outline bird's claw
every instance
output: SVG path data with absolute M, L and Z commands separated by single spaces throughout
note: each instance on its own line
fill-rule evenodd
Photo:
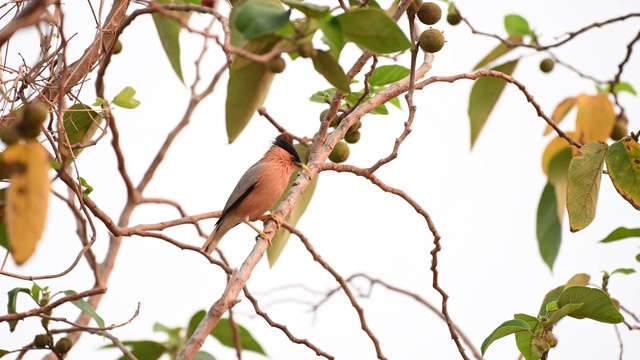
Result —
M 272 244 L 271 237 L 266 234 L 269 233 L 274 233 L 274 231 L 272 230 L 267 230 L 265 231 L 259 231 L 259 237 L 263 238 L 264 239 L 268 242 L 269 247 L 272 247 Z
M 272 213 L 271 213 L 267 215 L 267 221 L 270 219 L 276 222 L 276 225 L 278 230 L 280 229 L 282 225 L 282 221 L 279 217 Z

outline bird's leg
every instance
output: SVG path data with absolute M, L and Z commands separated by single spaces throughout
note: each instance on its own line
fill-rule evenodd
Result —
M 248 221 L 244 221 L 244 223 L 251 227 L 253 229 L 258 233 L 260 237 L 261 237 L 268 241 L 269 247 L 272 247 L 271 237 L 269 237 L 266 233 L 272 233 L 274 232 L 273 230 L 269 230 L 265 233 L 266 232 L 264 232 L 256 227 Z

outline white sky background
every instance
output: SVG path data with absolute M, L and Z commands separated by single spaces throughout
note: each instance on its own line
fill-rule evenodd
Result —
M 412 132 L 400 149 L 399 157 L 376 173 L 387 184 L 404 190 L 428 211 L 441 235 L 443 249 L 439 255 L 440 285 L 450 294 L 449 314 L 478 347 L 494 328 L 517 313 L 536 314 L 545 294 L 577 273 L 586 272 L 599 285 L 602 270 L 637 267 L 638 240 L 634 239 L 606 245 L 597 242 L 618 226 L 638 227 L 638 214 L 603 176 L 597 219 L 581 233 L 571 234 L 564 226 L 562 247 L 552 274 L 540 258 L 535 235 L 535 214 L 545 180 L 540 164 L 543 149 L 551 138 L 542 136 L 545 125 L 515 86 L 509 84 L 473 149 L 469 151 L 468 99 L 472 81 L 433 84 L 413 96 L 418 109 Z M 432 236 L 422 218 L 405 202 L 352 175 L 323 172 L 312 202 L 298 226 L 310 239 L 317 252 L 344 277 L 361 272 L 417 293 L 438 307 L 442 299 L 431 287 Z M 122 340 L 165 339 L 151 329 L 156 321 L 171 327 L 185 325 L 192 314 L 218 300 L 225 284 L 223 272 L 197 253 L 182 251 L 156 238 L 125 238 L 106 295 L 97 311 L 108 324 L 128 321 L 140 301 L 141 313 L 132 323 L 112 332 Z M 178 200 L 191 215 L 221 209 L 241 174 L 265 152 L 278 131 L 257 115 L 234 144 L 228 145 L 224 122 L 225 76 L 215 91 L 196 111 L 189 126 L 180 134 L 144 195 Z M 136 184 L 167 135 L 183 115 L 189 94 L 168 65 L 150 16 L 142 16 L 122 35 L 123 53 L 114 56 L 105 81 L 107 97 L 113 98 L 125 85 L 133 86 L 142 105 L 134 110 L 114 109 L 130 174 Z M 284 285 L 301 284 L 323 293 L 338 285 L 312 258 L 294 236 L 273 269 L 263 259 L 247 284 L 272 319 L 287 326 L 296 337 L 304 338 L 340 359 L 375 359 L 374 347 L 358 323 L 357 314 L 344 295 L 334 296 L 314 314 L 306 302 L 316 303 L 323 298 L 299 289 L 282 289 Z M 389 359 L 449 359 L 460 358 L 443 321 L 413 300 L 376 286 L 370 299 L 360 299 L 369 325 Z M 582 26 L 639 10 L 627 1 L 561 1 L 517 2 L 495 1 L 458 1 L 459 8 L 477 29 L 504 35 L 503 15 L 515 12 L 526 17 L 544 45 Z M 272 116 L 296 136 L 312 136 L 318 128 L 318 115 L 326 106 L 307 101 L 311 93 L 331 86 L 314 71 L 310 60 L 287 61 L 287 71 L 276 77 L 265 105 Z M 638 33 L 639 19 L 592 30 L 554 52 L 561 59 L 598 78 L 612 79 L 631 39 Z M 47 232 L 34 257 L 21 268 L 10 262 L 5 270 L 30 275 L 55 273 L 67 268 L 81 248 L 66 206 L 52 196 Z M 554 330 L 560 341 L 549 359 L 617 359 L 619 348 L 613 326 L 592 321 L 566 318 Z M 537 67 L 544 54 L 533 54 L 522 59 L 515 74 L 550 116 L 556 104 L 566 97 L 596 91 L 592 83 L 559 66 L 550 75 L 542 74 Z M 108 137 L 84 152 L 77 162 L 83 176 L 95 189 L 91 196 L 101 208 L 116 219 L 124 203 L 124 193 Z M 447 42 L 427 76 L 467 73 L 498 41 L 472 35 L 464 25 L 451 27 L 443 20 L 434 27 L 444 31 Z M 390 107 L 390 116 L 365 116 L 361 141 L 351 147 L 349 164 L 366 167 L 389 154 L 408 114 Z M 248 328 L 273 359 L 316 359 L 311 349 L 291 343 L 281 331 L 272 328 L 256 315 L 246 298 L 235 307 L 236 320 Z M 226 236 L 220 246 L 235 268 L 239 266 L 254 245 L 254 231 L 240 225 Z M 636 275 L 612 277 L 609 291 L 624 305 L 640 313 L 640 287 Z M 116 359 L 117 350 L 98 350 L 107 341 L 85 333 L 68 359 Z M 84 261 L 65 278 L 38 283 L 56 290 L 91 288 L 93 280 Z M 0 348 L 15 348 L 30 341 L 40 320 L 21 322 L 14 334 L 0 326 Z M 180 216 L 171 207 L 145 204 L 133 213 L 131 225 L 169 220 Z M 192 80 L 194 56 L 202 46 L 200 37 L 182 32 L 183 70 L 188 83 Z M 67 13 L 68 32 L 94 28 L 87 2 L 79 2 L 78 14 Z M 486 359 L 516 359 L 519 355 L 512 336 L 491 344 Z M 624 340 L 624 359 L 640 358 L 638 335 L 618 326 Z M 167 230 L 167 234 L 185 243 L 200 245 L 203 241 L 190 225 Z M 639 98 L 621 94 L 633 130 L 638 130 Z M 637 45 L 622 78 L 640 89 Z M 235 351 L 210 338 L 203 348 L 221 359 L 233 359 Z M 6 292 L 15 286 L 29 287 L 31 283 L 0 277 L 0 304 L 6 304 Z M 93 37 L 93 32 L 78 34 L 70 43 L 79 52 Z M 103 226 L 93 250 L 104 255 L 109 240 Z M 357 52 L 347 47 L 341 58 L 342 67 L 348 70 Z M 225 59 L 216 47 L 210 58 L 212 75 Z M 53 316 L 77 317 L 76 308 L 65 304 Z M 92 83 L 80 95 L 88 105 L 96 99 Z M 573 129 L 573 111 L 561 128 Z M 201 223 L 206 232 L 213 229 L 214 219 Z M 19 310 L 26 310 L 33 305 L 21 300 Z M 243 359 L 263 359 L 245 351 Z M 31 352 L 27 359 L 40 358 L 43 353 Z M 406 55 L 399 64 L 409 66 Z M 382 58 L 379 65 L 392 63 Z

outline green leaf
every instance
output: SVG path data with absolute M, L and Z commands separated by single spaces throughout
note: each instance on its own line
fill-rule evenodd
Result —
M 606 237 L 602 240 L 600 242 L 606 243 L 621 240 L 628 238 L 635 237 L 640 237 L 640 228 L 631 229 L 623 227 L 619 227 L 612 232 Z
M 314 68 L 319 73 L 332 85 L 341 91 L 346 93 L 350 93 L 350 82 L 349 80 L 335 58 L 328 52 L 318 50 L 312 58 Z
M 369 84 L 373 86 L 378 86 L 383 85 L 390 84 L 397 81 L 402 79 L 410 75 L 411 70 L 403 66 L 397 65 L 384 65 L 376 68 L 373 74 L 369 80 Z
M 66 110 L 63 116 L 63 125 L 70 145 L 83 144 L 87 144 L 92 138 L 103 122 L 103 117 L 94 111 L 89 106 L 82 104 L 75 104 Z M 78 148 L 73 150 L 73 152 L 77 157 L 85 148 Z
M 639 262 L 640 262 L 640 253 L 636 255 L 635 259 Z
M 393 105 L 399 109 L 402 110 L 402 105 L 401 107 L 400 99 L 398 97 L 392 98 L 394 99 L 389 100 L 389 103 Z
M 571 161 L 569 168 L 569 172 L 567 194 L 567 208 L 569 216 L 570 230 L 573 232 L 579 231 L 589 225 L 595 217 L 602 172 L 605 158 L 608 146 L 605 142 L 595 141 L 582 146 Z
M 516 343 L 519 350 L 526 360 L 541 360 L 541 355 L 532 345 L 533 340 L 534 338 L 533 334 L 538 333 L 542 331 L 542 327 L 541 327 L 538 319 L 529 315 L 525 314 L 515 314 L 514 317 L 516 319 L 525 321 L 529 326 L 532 332 L 523 331 L 515 333 Z
M 40 295 L 42 292 L 42 288 L 34 282 L 33 282 L 31 290 L 31 295 L 36 302 L 40 305 Z
M 10 250 L 7 232 L 6 214 L 5 210 L 5 206 L 0 206 L 0 246 L 8 250 Z M 6 196 L 7 188 L 2 188 L 4 189 L 0 189 L 0 202 L 4 203 Z M 1 163 L 1 157 L 0 160 Z
M 555 311 L 549 320 L 543 323 L 543 328 L 547 328 L 553 325 L 563 318 L 569 315 L 578 309 L 584 304 L 581 303 L 574 304 L 568 304 L 562 307 Z
M 334 87 L 323 91 L 319 91 L 315 93 L 310 97 L 310 101 L 313 102 L 325 104 L 326 103 L 325 99 L 328 99 L 328 102 L 332 101 L 331 100 L 335 95 L 337 91 Z
M 53 159 L 50 159 L 50 164 L 52 169 L 54 170 L 58 170 L 62 169 L 62 164 L 59 162 Z
M 337 60 L 345 44 L 345 37 L 341 27 L 337 19 L 329 15 L 324 20 L 319 22 L 319 26 L 322 31 L 324 35 L 322 38 L 323 42 L 330 47 L 330 52 Z
M 140 341 L 122 341 L 123 345 L 124 345 L 130 348 L 132 353 L 135 357 L 139 359 L 150 360 L 156 360 L 161 358 L 164 353 L 168 350 L 163 344 L 156 342 L 148 340 L 144 340 Z M 118 359 L 121 360 L 128 360 L 127 356 L 123 356 Z
M 470 94 L 469 107 L 468 112 L 471 124 L 471 148 L 474 144 L 495 105 L 500 97 L 507 83 L 504 79 L 488 76 L 484 76 L 475 81 Z M 518 62 L 514 60 L 493 68 L 493 70 L 501 72 L 510 76 L 514 71 Z
M 335 17 L 339 23 L 346 39 L 372 52 L 382 54 L 387 54 L 406 50 L 411 47 L 411 43 L 399 27 L 383 10 L 374 8 L 366 8 L 364 9 L 355 9 L 339 15 Z
M 180 338 L 180 333 L 182 332 L 182 328 L 180 327 L 174 327 L 172 328 L 158 322 L 156 322 L 155 324 L 154 322 L 153 330 L 156 332 L 163 332 L 167 334 L 172 342 L 177 342 Z
M 215 328 L 211 331 L 210 335 L 217 339 L 222 344 L 228 347 L 235 348 L 235 345 L 233 339 L 233 333 L 231 325 L 228 319 L 222 317 Z M 253 337 L 247 329 L 236 323 L 240 330 L 240 339 L 242 347 L 245 350 L 253 351 L 266 356 L 265 352 L 261 346 Z
M 174 71 L 180 80 L 180 81 L 184 83 L 183 75 L 181 69 L 179 36 L 181 30 L 181 26 L 179 22 L 173 19 L 166 17 L 160 13 L 156 12 L 152 14 L 152 15 L 161 43 L 169 61 Z M 170 0 L 158 0 L 158 4 L 164 4 L 173 3 Z
M 127 86 L 117 95 L 113 99 L 112 103 L 123 108 L 130 109 L 134 109 L 140 105 L 140 101 L 134 99 L 136 92 L 131 86 Z
M 229 143 L 232 143 L 239 135 L 253 116 L 257 108 L 262 105 L 267 95 L 275 74 L 267 70 L 263 64 L 257 63 L 236 56 L 229 72 L 229 79 L 227 87 L 227 96 L 225 105 L 226 117 L 226 126 Z M 244 50 L 261 55 L 273 49 L 274 45 L 278 42 L 279 38 L 274 36 L 268 36 L 248 42 Z
M 105 103 L 105 100 L 99 97 L 97 97 L 95 102 L 91 105 L 94 106 L 100 106 Z
M 205 316 L 206 315 L 206 311 L 204 310 L 200 310 L 193 315 L 190 320 L 186 331 L 186 339 L 191 338 L 197 327 L 202 320 Z
M 618 82 L 614 87 L 614 91 L 618 94 L 625 91 L 630 93 L 635 96 L 637 96 L 637 92 L 636 91 L 630 83 L 626 82 Z
M 479 69 L 498 59 L 509 52 L 515 48 L 513 47 L 509 47 L 501 41 L 497 46 L 478 63 L 473 69 L 474 71 Z M 524 38 L 520 35 L 510 35 L 507 40 L 512 43 L 522 44 Z
M 8 354 L 12 352 L 2 349 L 0 349 L 0 358 L 3 357 L 3 356 Z
M 26 288 L 14 288 L 8 292 L 8 301 L 7 306 L 8 310 L 8 314 L 13 314 L 17 313 L 17 309 L 16 305 L 17 299 L 17 295 L 21 292 L 25 293 L 30 294 L 30 289 Z M 10 328 L 10 332 L 14 331 L 17 325 L 17 321 L 13 320 L 8 322 Z
M 358 100 L 363 94 L 363 92 L 352 92 L 343 99 L 350 107 L 354 107 Z M 388 110 L 384 104 L 380 104 L 370 111 L 370 114 L 379 115 L 388 115 Z M 371 98 L 370 94 L 363 99 L 363 103 L 367 101 Z
M 311 181 L 302 196 L 285 219 L 285 221 L 293 226 L 295 226 L 306 210 L 311 200 L 316 187 L 319 176 L 317 174 Z M 272 242 L 273 246 L 267 249 L 267 257 L 269 262 L 269 266 L 273 267 L 287 244 L 291 233 L 282 227 L 272 238 Z M 275 211 L 278 207 L 284 198 L 289 192 L 292 184 L 298 176 L 298 172 L 294 172 L 289 179 L 289 185 L 281 197 L 272 208 L 271 211 Z M 300 156 L 303 163 L 308 161 L 309 150 L 305 145 L 299 144 L 295 144 L 294 146 Z
M 640 145 L 632 138 L 626 137 L 610 146 L 606 159 L 607 168 L 609 176 L 619 194 L 635 208 L 640 211 Z
M 523 331 L 530 331 L 530 327 L 528 323 L 522 320 L 515 319 L 513 320 L 509 320 L 503 323 L 496 328 L 484 341 L 481 347 L 481 352 L 483 356 L 491 343 L 498 339 L 508 335 Z
M 94 189 L 91 185 L 87 183 L 85 179 L 83 177 L 79 177 L 80 183 L 83 188 L 84 188 L 83 193 L 83 198 L 87 198 L 87 197 Z
M 618 273 L 625 274 L 623 275 L 628 275 L 636 272 L 636 270 L 632 268 L 618 268 L 611 273 L 611 275 Z
M 560 296 L 558 300 L 558 306 L 561 308 L 570 304 L 584 304 L 579 308 L 568 315 L 578 319 L 589 318 L 601 322 L 615 324 L 622 322 L 624 318 L 618 310 L 610 297 L 603 291 L 599 289 L 580 286 L 574 286 L 566 289 Z
M 559 252 L 561 241 L 561 223 L 558 216 L 556 194 L 554 187 L 551 183 L 547 182 L 543 190 L 538 207 L 537 213 L 536 232 L 540 254 L 545 263 L 547 264 L 550 270 L 553 270 L 553 266 Z
M 193 360 L 216 360 L 214 356 L 206 352 L 202 351 L 198 351 L 194 357 Z
M 323 18 L 329 13 L 330 9 L 328 6 L 323 6 L 307 3 L 297 0 L 283 0 L 282 3 L 286 4 L 292 8 L 300 11 L 309 17 L 314 18 Z
M 243 33 L 245 40 L 251 40 L 259 38 L 266 35 L 273 34 L 284 27 L 289 21 L 291 10 L 283 11 L 281 4 L 276 4 L 270 1 L 253 0 L 248 2 L 238 11 L 236 19 L 236 27 Z
M 550 301 L 546 306 L 546 311 L 547 313 L 557 311 L 559 310 L 559 308 L 557 304 L 557 301 Z
M 510 35 L 531 35 L 532 32 L 528 23 L 526 19 L 519 15 L 514 14 L 510 14 L 505 16 L 504 23 L 506 31 Z
M 550 291 L 546 294 L 544 298 L 539 311 L 538 316 L 546 316 L 547 312 L 547 305 L 553 302 L 557 302 L 558 299 L 561 293 L 564 291 L 565 287 L 564 285 L 561 285 Z
M 553 184 L 556 194 L 557 212 L 561 224 L 566 210 L 566 194 L 568 171 L 569 165 L 577 149 L 571 146 L 563 139 L 559 137 L 554 137 L 547 146 L 544 151 L 542 159 L 543 172 L 547 175 L 549 183 Z M 567 135 L 571 136 L 574 134 L 568 131 Z
M 82 311 L 86 313 L 94 319 L 99 327 L 104 328 L 105 326 L 105 322 L 95 311 L 84 299 L 72 300 L 71 303 L 77 307 Z M 76 292 L 72 290 L 67 290 L 62 293 L 68 296 L 76 294 Z

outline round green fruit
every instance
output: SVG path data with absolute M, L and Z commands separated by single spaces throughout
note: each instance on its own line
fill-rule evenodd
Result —
M 612 140 L 618 141 L 619 140 L 626 136 L 629 132 L 628 131 L 628 120 L 625 114 L 623 114 L 617 118 L 615 122 L 614 128 L 613 128 L 610 136 Z
M 445 41 L 443 33 L 441 31 L 432 28 L 424 31 L 420 36 L 418 43 L 421 49 L 426 52 L 430 53 L 434 53 L 440 51 L 444 45 Z
M 347 134 L 349 134 L 357 131 L 362 125 L 361 121 L 358 121 L 352 125 L 347 131 Z
M 43 102 L 37 101 L 26 105 L 22 119 L 18 124 L 18 130 L 21 136 L 25 138 L 35 138 L 41 133 L 40 126 L 48 115 L 49 106 Z
M 117 40 L 114 46 L 113 53 L 114 54 L 118 54 L 122 51 L 123 47 L 123 46 L 120 40 Z
M 419 10 L 422 4 L 423 4 L 423 0 L 413 0 L 409 5 L 407 9 L 407 14 L 411 15 L 415 15 Z
M 323 121 L 329 112 L 329 109 L 326 109 L 322 111 L 319 117 L 320 121 Z
M 433 2 L 426 2 L 421 5 L 417 13 L 419 20 L 423 23 L 427 25 L 432 25 L 436 23 L 441 19 L 442 13 L 440 6 Z
M 0 130 L 0 140 L 2 140 L 6 145 L 10 145 L 15 143 L 20 140 L 20 136 L 14 124 L 12 124 Z
M 281 73 L 285 70 L 286 64 L 283 58 L 279 56 L 269 60 L 267 64 L 267 69 L 272 72 L 275 73 Z
M 361 135 L 360 131 L 357 130 L 351 133 L 347 133 L 344 138 L 345 141 L 350 144 L 354 144 L 358 142 L 360 139 Z
M 316 52 L 311 42 L 304 42 L 306 43 L 299 44 L 297 49 L 300 56 L 304 58 L 308 58 L 314 56 Z
M 53 340 L 50 334 L 39 334 L 34 337 L 34 341 L 33 342 L 35 347 L 38 348 L 45 348 L 53 344 Z
M 552 71 L 554 67 L 554 63 L 553 59 L 549 58 L 545 58 L 547 59 L 542 60 L 539 66 L 541 71 L 545 73 L 548 73 Z
M 337 143 L 329 156 L 329 160 L 335 163 L 341 163 L 347 160 L 349 156 L 350 152 L 349 146 L 344 142 L 341 141 Z
M 453 26 L 458 25 L 461 21 L 461 16 L 457 9 L 456 8 L 452 8 L 454 9 L 450 12 L 448 14 L 446 19 L 449 24 Z
M 60 355 L 63 355 L 69 352 L 73 345 L 73 342 L 67 337 L 63 337 L 57 341 L 54 348 L 56 353 Z

